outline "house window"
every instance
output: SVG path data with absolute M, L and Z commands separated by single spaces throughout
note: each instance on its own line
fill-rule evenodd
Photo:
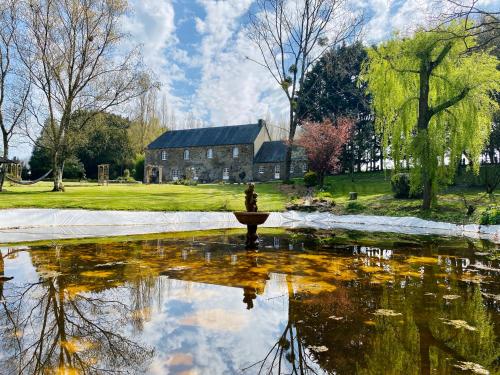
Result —
M 189 150 L 185 149 L 187 150 L 184 150 L 184 160 L 189 160 L 190 156 Z
M 167 151 L 163 150 L 161 153 L 161 160 L 163 161 L 167 160 Z
M 238 158 L 239 154 L 239 149 L 238 147 L 234 147 L 232 151 L 233 158 Z
M 305 172 L 303 173 L 307 172 L 308 168 L 307 164 L 305 162 L 302 166 L 302 172 Z
M 264 166 L 260 165 L 262 166 L 259 166 L 258 171 L 259 174 L 263 174 L 265 171 L 265 170 Z
M 209 148 L 207 151 L 207 157 L 208 159 L 212 159 L 213 157 L 213 152 L 212 148 Z
M 171 174 L 172 176 L 172 180 L 177 181 L 179 178 L 179 169 L 177 168 L 173 168 Z
M 223 180 L 228 180 L 229 178 L 229 168 L 224 168 L 223 171 L 223 177 L 222 175 Z

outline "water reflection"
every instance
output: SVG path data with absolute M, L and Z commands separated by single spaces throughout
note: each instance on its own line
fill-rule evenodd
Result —
M 2 250 L 0 274 L 15 279 L 0 283 L 0 366 L 2 374 L 115 373 L 190 373 L 403 374 L 495 373 L 500 370 L 498 341 L 500 318 L 498 261 L 488 259 L 484 247 L 491 244 L 448 240 L 399 238 L 389 244 L 384 240 L 339 239 L 318 244 L 304 236 L 283 234 L 263 237 L 264 245 L 260 252 L 242 250 L 242 235 L 199 235 L 185 240 L 164 239 L 116 243 L 44 246 L 28 249 Z

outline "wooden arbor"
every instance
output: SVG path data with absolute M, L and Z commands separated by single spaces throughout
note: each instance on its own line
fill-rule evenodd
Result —
M 7 169 L 7 174 L 12 178 L 16 180 L 21 180 L 22 172 L 22 164 L 14 162 L 12 163 L 7 164 L 8 168 Z
M 162 175 L 163 175 L 162 171 L 163 167 L 161 166 L 148 164 L 146 167 L 145 172 L 145 181 L 143 181 L 147 184 L 154 183 L 161 184 L 162 182 Z
M 109 164 L 102 164 L 98 165 L 98 185 L 108 185 L 109 181 Z

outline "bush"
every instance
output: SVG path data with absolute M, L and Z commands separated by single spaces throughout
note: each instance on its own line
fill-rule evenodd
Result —
M 500 224 L 500 210 L 496 208 L 488 207 L 481 215 L 480 220 L 480 224 L 483 225 L 496 225 Z
M 134 167 L 135 171 L 134 176 L 135 180 L 140 181 L 144 181 L 144 171 L 145 161 L 144 156 L 138 156 L 136 160 L 135 161 L 135 165 Z
M 317 173 L 313 171 L 308 171 L 304 176 L 304 183 L 306 187 L 312 187 L 317 185 L 318 184 L 318 180 Z
M 422 189 L 418 189 L 418 191 L 414 192 L 411 191 L 410 180 L 409 174 L 405 173 L 397 173 L 392 176 L 391 181 L 391 186 L 394 193 L 394 198 L 420 198 L 422 195 Z
M 365 206 L 360 203 L 356 201 L 348 201 L 345 207 L 347 211 L 352 212 L 359 212 L 364 210 L 365 208 Z
M 66 160 L 64 168 L 64 178 L 67 179 L 81 179 L 85 178 L 85 169 L 83 163 L 75 157 L 71 157 Z
M 123 173 L 123 178 L 127 180 L 128 179 L 130 178 L 130 171 L 129 169 L 125 169 Z
M 189 179 L 178 179 L 180 180 L 173 181 L 172 184 L 176 185 L 193 186 L 197 186 L 198 184 L 199 183 L 195 180 Z

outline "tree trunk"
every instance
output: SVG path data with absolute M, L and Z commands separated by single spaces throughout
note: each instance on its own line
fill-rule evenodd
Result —
M 292 153 L 292 149 L 296 128 L 296 119 L 294 113 L 293 101 L 290 101 L 290 113 L 289 122 L 290 126 L 289 133 L 288 142 L 285 161 L 285 169 L 283 177 L 283 181 L 287 182 L 290 181 L 290 173 Z
M 430 76 L 432 69 L 430 57 L 422 59 L 420 68 L 419 81 L 420 88 L 419 97 L 419 107 L 416 142 L 418 142 L 417 147 L 421 147 L 421 160 L 423 192 L 422 210 L 427 211 L 430 209 L 433 196 L 433 190 L 432 177 L 429 170 L 430 164 L 432 162 L 428 139 L 428 127 L 430 119 L 429 96 L 429 86 Z
M 319 187 L 323 187 L 324 186 L 325 172 L 321 171 L 323 172 L 318 172 L 317 176 L 318 182 Z
M 3 136 L 3 156 L 4 158 L 8 158 L 9 151 L 7 134 L 4 133 Z M 5 169 L 7 165 L 4 165 L 3 168 L 3 172 L 0 173 L 0 192 L 2 192 L 5 179 L 5 175 L 6 171 Z
M 64 161 L 61 161 L 60 158 L 59 154 L 57 151 L 54 153 L 53 160 L 53 192 L 59 192 L 64 191 L 63 178 Z

